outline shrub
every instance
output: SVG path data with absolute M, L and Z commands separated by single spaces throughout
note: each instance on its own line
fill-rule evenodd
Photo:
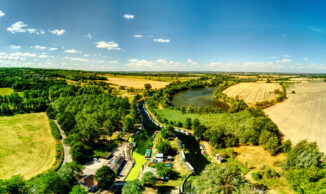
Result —
M 62 138 L 61 136 L 58 128 L 54 121 L 50 119 L 49 121 L 51 129 L 52 134 L 54 137 L 54 138 L 58 140 L 58 139 L 62 139 Z

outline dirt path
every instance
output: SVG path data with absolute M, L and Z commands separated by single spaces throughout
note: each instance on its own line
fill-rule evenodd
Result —
M 204 147 L 205 152 L 208 154 L 212 161 L 212 162 L 217 163 L 218 163 L 218 162 L 215 156 L 214 157 L 214 153 L 213 153 L 211 145 L 206 141 L 201 141 L 201 142 Z
M 64 152 L 64 157 L 63 164 L 67 163 L 72 162 L 72 157 L 70 153 L 70 146 L 64 143 L 64 139 L 66 139 L 66 135 L 62 129 L 61 128 L 57 121 L 58 120 L 53 120 L 57 126 L 62 137 L 62 141 Z

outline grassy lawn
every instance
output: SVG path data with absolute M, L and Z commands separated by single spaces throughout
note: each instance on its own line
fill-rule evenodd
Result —
M 175 122 L 175 121 L 185 123 L 187 117 L 188 117 L 192 119 L 198 118 L 202 124 L 213 129 L 222 126 L 231 131 L 242 131 L 238 129 L 251 127 L 253 123 L 253 118 L 248 111 L 243 111 L 236 113 L 228 113 L 228 112 L 209 114 L 182 114 L 182 112 L 178 110 L 166 109 L 167 108 L 163 109 L 157 110 L 157 112 L 162 118 L 166 118 L 167 120 Z
M 145 156 L 145 152 L 148 147 L 149 143 L 153 141 L 152 135 L 154 134 L 155 130 L 158 130 L 157 126 L 152 123 L 148 118 L 146 114 L 142 111 L 141 114 L 143 115 L 144 121 L 143 126 L 144 126 L 141 132 L 133 138 L 137 145 L 133 152 L 133 157 L 135 160 L 135 165 L 130 172 L 127 178 L 126 177 L 126 181 L 128 181 L 136 179 L 142 167 L 142 165 L 146 163 Z
M 0 88 L 0 95 L 4 96 L 5 95 L 9 95 L 15 92 L 14 91 L 12 88 Z
M 138 175 L 142 168 L 142 165 L 146 163 L 147 161 L 146 159 L 145 161 L 144 155 L 138 153 L 134 151 L 133 153 L 133 157 L 135 160 L 135 164 L 134 166 L 128 175 L 126 179 L 126 181 L 129 181 L 137 179 Z
M 30 178 L 49 169 L 54 165 L 56 150 L 55 146 L 56 142 L 51 133 L 48 118 L 45 113 L 33 113 L 31 114 L 23 114 L 7 117 L 0 117 L 0 179 L 4 179 L 9 178 L 13 175 L 21 174 L 24 178 Z

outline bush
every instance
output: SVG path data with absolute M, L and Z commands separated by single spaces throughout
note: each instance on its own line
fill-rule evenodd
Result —
M 279 148 L 279 139 L 277 137 L 273 137 L 269 139 L 265 146 L 266 150 L 272 154 L 273 155 L 274 155 L 278 152 Z
M 122 194 L 141 194 L 141 193 L 144 189 L 144 188 L 140 181 L 136 179 L 137 180 L 129 181 L 127 182 L 122 189 Z
M 142 184 L 145 185 L 150 185 L 152 186 L 156 184 L 156 178 L 152 172 L 147 172 L 143 174 L 142 179 Z
M 281 146 L 280 148 L 282 151 L 282 152 L 286 153 L 290 152 L 292 143 L 290 140 L 286 140 Z
M 159 152 L 164 154 L 168 154 L 172 149 L 172 148 L 169 141 L 167 140 L 163 140 L 161 137 L 158 141 L 158 145 L 157 143 L 156 148 L 158 151 Z
M 54 137 L 54 138 L 58 140 L 58 139 L 62 139 L 61 135 L 57 126 L 54 121 L 50 119 L 49 121 L 51 129 L 52 134 Z
M 251 173 L 252 178 L 257 181 L 258 180 L 262 179 L 262 175 L 260 171 L 256 172 Z

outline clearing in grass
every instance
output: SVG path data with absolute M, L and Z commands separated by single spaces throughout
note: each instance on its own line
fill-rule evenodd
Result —
M 281 164 L 284 160 L 286 156 L 283 152 L 275 156 L 273 156 L 265 150 L 260 146 L 240 146 L 232 148 L 236 155 L 236 159 L 247 167 L 250 171 L 245 175 L 246 179 L 253 183 L 261 184 L 266 186 L 273 191 L 280 193 L 293 193 L 284 177 L 278 176 L 282 173 Z M 258 171 L 265 172 L 269 168 L 276 171 L 278 175 L 272 178 L 267 178 L 266 176 L 262 176 L 262 178 L 258 180 L 254 180 L 252 177 L 252 173 L 257 173 Z
M 52 135 L 48 119 L 45 113 L 34 113 L 30 114 L 23 114 L 7 117 L 0 117 L 0 179 L 6 179 L 11 177 L 11 176 L 20 174 L 27 179 L 37 175 L 49 169 L 54 165 L 55 161 L 56 148 L 55 147 L 56 142 Z
M 14 90 L 11 88 L 0 88 L 0 95 L 2 96 L 6 95 L 10 95 L 10 94 L 14 93 Z

